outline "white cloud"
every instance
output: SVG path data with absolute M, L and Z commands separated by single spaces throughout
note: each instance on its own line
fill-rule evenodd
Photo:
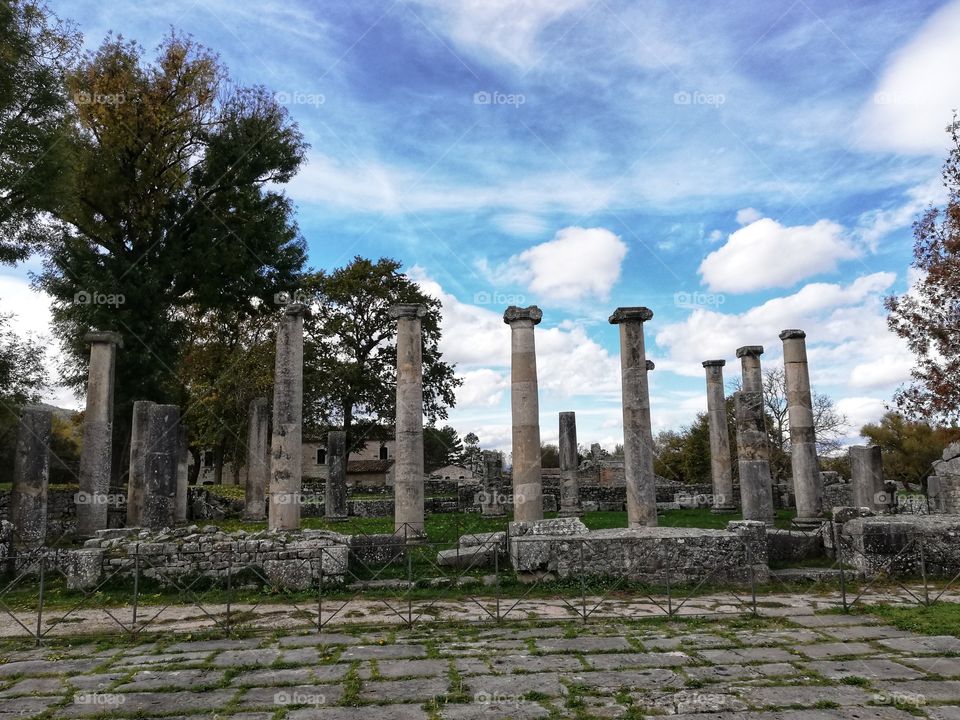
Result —
M 736 215 L 736 222 L 742 226 L 744 225 L 748 225 L 758 220 L 762 219 L 763 215 L 757 210 L 749 206 L 748 208 L 744 208 L 738 211 Z
M 886 413 L 885 402 L 875 397 L 856 396 L 839 399 L 836 404 L 838 411 L 847 416 L 849 427 L 857 433 L 863 425 L 876 422 Z
M 944 130 L 960 97 L 960 73 L 955 72 L 960 63 L 960 1 L 954 0 L 930 17 L 915 36 L 895 54 L 883 73 L 871 97 L 863 108 L 856 129 L 861 146 L 873 150 L 942 155 L 947 147 L 948 137 Z
M 927 182 L 909 188 L 905 194 L 906 198 L 900 205 L 886 209 L 876 209 L 862 213 L 855 231 L 859 239 L 875 251 L 880 239 L 894 231 L 911 225 L 926 208 L 932 204 L 936 205 L 944 202 L 946 198 L 946 190 L 940 178 L 936 177 Z
M 478 368 L 460 374 L 464 384 L 456 391 L 457 407 L 462 408 L 480 406 L 498 406 L 504 398 L 504 393 L 510 388 L 510 380 L 506 373 L 498 372 L 489 368 Z
M 629 247 L 618 236 L 603 228 L 568 227 L 558 231 L 553 240 L 537 245 L 511 258 L 502 270 L 510 278 L 525 284 L 531 292 L 546 300 L 561 303 L 571 303 L 593 298 L 605 301 L 609 299 L 612 288 L 620 278 L 622 263 Z
M 698 270 L 711 291 L 744 292 L 776 287 L 788 287 L 799 281 L 817 274 L 835 271 L 838 261 L 856 258 L 861 254 L 859 249 L 848 239 L 842 226 L 829 220 L 821 220 L 810 226 L 784 226 L 769 217 L 755 221 L 731 234 L 724 246 L 706 256 Z

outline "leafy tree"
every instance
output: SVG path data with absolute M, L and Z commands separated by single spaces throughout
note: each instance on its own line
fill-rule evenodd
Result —
M 19 425 L 19 412 L 23 405 L 37 402 L 47 385 L 47 376 L 43 363 L 45 347 L 37 338 L 20 336 L 9 326 L 13 315 L 0 313 L 0 469 L 0 476 L 7 476 L 7 482 L 12 476 L 13 460 Z
M 228 310 L 244 317 L 275 310 L 271 303 L 251 303 L 251 298 L 269 299 L 296 286 L 305 258 L 305 246 L 292 219 L 292 205 L 277 189 L 297 172 L 306 150 L 301 135 L 284 110 L 263 88 L 235 88 L 215 55 L 189 40 L 171 33 L 160 46 L 155 63 L 146 63 L 139 45 L 110 37 L 66 78 L 77 120 L 71 136 L 73 163 L 72 202 L 55 211 L 56 222 L 48 224 L 53 246 L 39 286 L 53 296 L 53 325 L 66 350 L 64 381 L 80 389 L 85 379 L 87 352 L 81 337 L 91 327 L 121 332 L 127 345 L 117 358 L 115 427 L 122 441 L 115 441 L 115 472 L 123 466 L 132 400 L 183 401 L 177 374 L 197 316 Z
M 429 424 L 447 418 L 447 409 L 455 404 L 454 390 L 463 382 L 454 376 L 454 367 L 443 361 L 440 350 L 440 302 L 422 292 L 416 284 L 400 272 L 400 262 L 382 257 L 376 262 L 357 256 L 347 266 L 328 272 L 320 270 L 304 279 L 304 294 L 311 299 L 314 312 L 305 324 L 304 418 L 309 427 L 339 426 L 347 432 L 348 449 L 357 449 L 367 440 L 368 429 L 392 425 L 396 399 L 396 342 L 397 322 L 388 316 L 389 307 L 399 303 L 417 303 L 425 306 L 426 314 L 422 319 L 423 341 L 423 388 L 424 412 Z
M 688 483 L 711 482 L 709 431 L 708 416 L 704 413 L 699 413 L 695 422 L 679 431 L 663 431 L 655 438 L 654 445 L 655 460 L 654 465 L 655 473 L 670 480 Z
M 913 421 L 894 411 L 888 411 L 877 424 L 866 424 L 860 431 L 862 436 L 869 439 L 871 444 L 879 446 L 882 451 L 885 479 L 894 481 L 906 488 L 908 483 L 923 483 L 929 474 L 932 462 L 940 458 L 943 450 L 951 442 L 960 438 L 960 427 L 934 426 L 924 421 Z
M 82 445 L 82 414 L 60 411 L 54 411 L 52 418 L 52 427 L 50 449 L 50 484 L 78 484 L 79 463 Z
M 885 299 L 889 327 L 906 341 L 915 358 L 915 366 L 911 372 L 913 383 L 897 392 L 895 400 L 901 411 L 914 418 L 935 418 L 954 423 L 960 420 L 960 122 L 956 115 L 948 128 L 953 144 L 942 171 L 943 182 L 948 192 L 946 208 L 930 207 L 914 224 L 913 266 L 921 275 L 909 293 Z
M 544 468 L 559 468 L 559 449 L 557 445 L 553 444 L 541 443 L 541 466 Z
M 448 425 L 441 428 L 434 426 L 428 426 L 424 428 L 424 453 L 425 469 L 428 473 L 447 465 L 460 464 L 463 460 L 463 442 L 455 429 Z
M 69 123 L 67 95 L 64 79 L 65 68 L 73 61 L 80 39 L 78 33 L 69 25 L 58 20 L 44 5 L 28 0 L 0 0 L 0 263 L 12 263 L 24 259 L 41 241 L 38 218 L 43 212 L 61 203 L 68 192 L 71 166 L 68 156 L 69 143 L 65 142 Z
M 483 463 L 479 437 L 474 433 L 470 432 L 464 438 L 463 464 L 473 472 L 475 476 L 479 476 L 483 471 Z

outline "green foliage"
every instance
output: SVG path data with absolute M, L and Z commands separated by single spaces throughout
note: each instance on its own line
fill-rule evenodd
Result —
M 43 363 L 45 351 L 44 345 L 36 338 L 19 336 L 10 326 L 12 315 L 0 313 L 0 478 L 12 478 L 13 461 L 19 425 L 19 410 L 24 405 L 37 402 L 47 383 L 47 376 Z
M 904 487 L 909 483 L 922 483 L 930 472 L 932 462 L 940 458 L 946 445 L 960 437 L 960 427 L 935 427 L 924 421 L 912 421 L 895 411 L 888 411 L 878 423 L 865 425 L 860 431 L 861 435 L 869 439 L 871 444 L 879 446 L 882 451 L 885 479 L 893 481 Z
M 544 468 L 559 468 L 559 449 L 557 445 L 544 443 L 541 446 L 541 466 Z
M 60 204 L 68 191 L 71 168 L 68 155 L 68 143 L 64 142 L 70 122 L 66 90 L 63 79 L 66 66 L 70 63 L 81 39 L 72 27 L 59 21 L 45 6 L 31 0 L 0 0 L 0 263 L 13 263 L 23 259 L 38 246 L 43 236 L 38 230 L 38 215 Z
M 945 635 L 960 636 L 960 603 L 940 601 L 928 606 L 916 604 L 902 605 L 866 604 L 862 606 L 862 610 L 881 618 L 886 622 L 901 630 L 929 635 Z
M 459 464 L 463 462 L 464 445 L 456 430 L 450 426 L 439 428 L 427 425 L 424 429 L 424 455 L 425 469 L 428 473 L 447 465 Z
M 654 464 L 656 474 L 669 480 L 687 483 L 696 483 L 709 482 L 711 477 L 709 427 L 708 416 L 704 413 L 699 413 L 695 422 L 679 431 L 662 431 L 655 440 L 655 459 Z

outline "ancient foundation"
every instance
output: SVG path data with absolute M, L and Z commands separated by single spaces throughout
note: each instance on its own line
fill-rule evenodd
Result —
M 760 346 L 746 346 L 737 349 L 737 357 L 741 359 L 742 371 L 742 389 L 735 394 L 738 454 L 738 462 L 743 516 L 745 520 L 760 521 L 773 525 L 774 517 L 768 441 L 766 432 L 761 368 L 759 359 L 764 349 Z
M 252 399 L 248 412 L 247 459 L 247 472 L 244 501 L 244 519 L 261 520 L 266 517 L 266 494 L 270 472 L 270 436 L 269 432 L 270 412 L 268 399 L 264 397 Z
M 852 446 L 848 449 L 851 470 L 852 502 L 855 507 L 865 507 L 875 511 L 882 509 L 887 503 L 883 502 L 884 486 L 884 480 L 881 448 L 877 446 Z
M 90 358 L 83 435 L 83 447 L 80 460 L 76 536 L 81 537 L 90 537 L 98 530 L 106 528 L 107 520 L 112 457 L 112 431 L 116 350 L 122 343 L 120 335 L 112 332 L 91 331 L 85 335 L 84 341 L 90 345 Z
M 732 460 L 726 410 L 726 401 L 723 380 L 723 368 L 726 360 L 706 360 L 702 364 L 706 371 L 707 405 L 711 458 L 711 472 L 713 491 L 713 512 L 720 513 L 732 512 L 736 510 L 733 487 Z
M 535 521 L 543 518 L 543 508 L 539 414 L 538 384 L 534 329 L 542 320 L 542 311 L 534 305 L 523 309 L 512 305 L 504 312 L 504 322 L 511 326 L 511 389 L 513 468 L 513 495 L 514 517 L 516 521 Z
M 394 467 L 395 534 L 404 537 L 418 537 L 424 535 L 424 474 L 422 348 L 422 318 L 426 312 L 425 306 L 414 304 L 401 304 L 390 308 L 390 317 L 397 320 L 396 456 Z
M 330 431 L 327 435 L 327 453 L 328 475 L 325 487 L 325 517 L 329 520 L 345 520 L 348 514 L 346 473 L 347 465 L 346 432 L 342 431 Z
M 277 335 L 270 475 L 268 525 L 270 529 L 283 530 L 298 529 L 300 524 L 300 496 L 302 480 L 302 405 L 303 383 L 303 323 L 307 309 L 305 305 L 295 303 L 287 307 Z
M 561 497 L 559 515 L 564 517 L 582 515 L 579 491 L 579 465 L 576 420 L 575 412 L 562 412 L 559 416 L 559 460 L 561 480 Z
M 620 330 L 623 421 L 624 431 L 624 465 L 627 494 L 628 527 L 657 526 L 657 514 L 653 446 L 647 373 L 648 369 L 645 353 L 643 323 L 653 317 L 652 311 L 644 307 L 623 307 L 617 309 L 609 319 L 610 324 L 619 324 Z
M 52 412 L 38 407 L 24 407 L 20 414 L 14 464 L 14 472 L 10 499 L 9 518 L 13 525 L 13 540 L 15 545 L 26 548 L 34 548 L 44 544 L 47 530 L 47 510 L 50 462 L 49 451 L 52 429 Z
M 801 330 L 791 329 L 782 331 L 779 337 L 783 342 L 785 377 L 790 433 L 790 449 L 794 492 L 796 500 L 797 516 L 793 522 L 795 526 L 810 528 L 820 526 L 824 520 L 822 516 L 822 490 L 816 444 L 811 392 L 805 340 L 806 334 Z

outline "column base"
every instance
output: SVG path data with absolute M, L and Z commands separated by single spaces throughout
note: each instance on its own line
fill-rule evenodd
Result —
M 791 526 L 800 529 L 808 530 L 811 529 L 817 529 L 827 522 L 823 517 L 796 517 L 791 522 Z

